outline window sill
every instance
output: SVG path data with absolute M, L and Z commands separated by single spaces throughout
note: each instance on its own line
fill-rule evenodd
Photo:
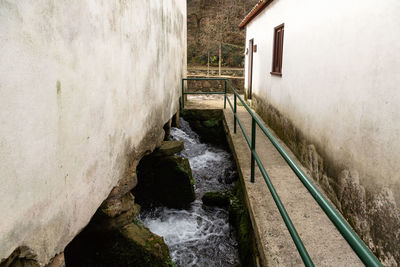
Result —
M 271 75 L 281 76 L 280 77 L 282 76 L 282 73 L 278 72 L 270 72 Z

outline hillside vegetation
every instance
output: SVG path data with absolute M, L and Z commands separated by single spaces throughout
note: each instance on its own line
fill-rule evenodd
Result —
M 211 66 L 243 67 L 244 52 L 245 44 L 245 31 L 239 29 L 238 25 L 259 0 L 187 0 L 188 16 L 187 20 L 188 30 L 188 62 L 189 66 L 200 65 L 205 65 L 209 62 Z

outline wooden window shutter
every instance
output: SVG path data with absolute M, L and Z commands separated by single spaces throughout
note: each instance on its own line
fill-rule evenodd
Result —
M 282 24 L 274 28 L 274 37 L 273 52 L 273 56 L 272 69 L 271 74 L 282 76 L 282 66 L 283 48 L 284 28 L 284 24 Z

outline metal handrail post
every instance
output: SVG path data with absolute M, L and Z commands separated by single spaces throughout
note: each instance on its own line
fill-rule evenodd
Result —
M 251 157 L 251 182 L 254 183 L 255 179 L 254 180 L 255 172 L 255 158 L 254 158 L 256 133 L 256 123 L 254 118 L 252 117 L 252 126 L 251 133 L 252 131 L 251 148 L 251 152 L 252 150 Z
M 234 96 L 234 132 L 236 135 L 237 124 L 237 120 L 236 115 L 237 117 L 237 98 L 235 93 Z
M 225 88 L 224 93 L 225 91 L 224 100 L 224 109 L 226 109 L 226 105 L 227 91 L 227 81 L 225 78 Z

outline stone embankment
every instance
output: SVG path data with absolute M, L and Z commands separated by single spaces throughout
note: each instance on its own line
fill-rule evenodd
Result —
M 147 205 L 165 205 L 171 207 L 183 207 L 195 199 L 190 166 L 186 159 L 173 155 L 183 150 L 183 142 L 177 141 L 163 141 L 160 147 L 152 153 L 141 160 L 137 170 L 131 170 L 128 174 L 110 194 L 108 198 L 97 211 L 89 224 L 68 246 L 65 251 L 66 262 L 68 266 L 174 266 L 170 256 L 169 250 L 162 237 L 153 233 L 137 219 L 141 207 L 137 202 Z M 138 186 L 138 172 L 141 181 Z

